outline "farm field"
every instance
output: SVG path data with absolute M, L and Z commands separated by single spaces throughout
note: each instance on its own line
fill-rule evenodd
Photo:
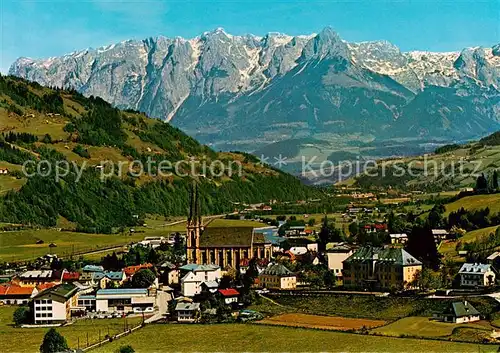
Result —
M 74 252 L 89 251 L 96 250 L 107 247 L 124 245 L 131 242 L 144 239 L 144 233 L 137 233 L 132 235 L 102 234 L 93 234 L 74 232 L 59 231 L 52 229 L 43 229 L 41 230 L 28 230 L 5 232 L 0 233 L 0 259 L 3 261 L 21 261 L 39 257 L 49 253 L 61 256 L 67 256 Z M 43 240 L 44 244 L 37 244 L 38 240 Z M 56 247 L 49 247 L 49 243 L 54 243 Z
M 289 296 L 283 295 L 281 296 L 268 296 L 281 306 L 275 305 L 271 305 L 269 301 L 264 302 L 260 305 L 255 305 L 252 309 L 273 315 L 294 312 L 310 314 L 326 315 L 377 320 L 389 321 L 411 316 L 429 317 L 435 312 L 441 312 L 454 300 L 440 300 L 405 297 L 377 297 L 365 295 L 333 295 Z M 486 315 L 495 311 L 498 305 L 493 299 L 484 297 L 480 298 L 469 299 L 475 308 Z
M 445 215 L 446 217 L 452 212 L 456 211 L 461 208 L 469 210 L 475 210 L 484 208 L 489 207 L 491 213 L 495 213 L 500 212 L 500 193 L 495 194 L 481 195 L 468 196 L 460 199 L 451 203 L 445 205 L 446 210 Z
M 0 347 L 9 347 L 7 352 L 14 353 L 34 353 L 39 352 L 39 347 L 48 328 L 18 328 L 13 326 L 12 317 L 13 313 L 17 307 L 13 306 L 0 307 Z M 107 334 L 113 335 L 124 331 L 124 319 L 97 319 L 95 320 L 85 319 L 68 326 L 56 328 L 68 341 L 68 345 L 72 348 L 78 348 L 78 339 L 81 347 L 85 346 L 88 334 L 90 344 L 97 342 L 99 339 L 99 332 L 103 338 Z M 141 322 L 143 318 L 137 317 L 135 318 L 127 318 L 127 326 L 135 326 Z
M 459 337 L 460 329 L 468 329 L 472 331 L 479 331 L 483 334 L 490 334 L 492 329 L 488 322 L 480 322 L 464 324 L 454 324 L 434 321 L 426 317 L 407 317 L 396 321 L 386 326 L 373 329 L 371 332 L 391 336 L 409 335 L 413 336 L 430 337 L 440 337 L 451 336 L 455 331 L 455 336 Z
M 463 244 L 475 241 L 483 236 L 488 235 L 491 233 L 495 233 L 498 226 L 491 226 L 493 227 L 488 227 L 468 232 L 463 236 L 460 240 Z M 456 255 L 457 253 L 455 249 L 457 242 L 455 241 L 446 241 L 448 242 L 443 242 L 439 249 L 442 254 L 447 254 Z
M 380 320 L 374 320 L 338 317 L 302 314 L 296 313 L 291 313 L 287 314 L 284 314 L 267 318 L 256 323 L 275 325 L 295 327 L 311 328 L 335 330 L 358 330 L 364 327 L 369 328 L 373 328 L 384 325 L 387 322 Z
M 383 352 L 477 352 L 479 348 L 481 352 L 495 352 L 498 347 L 493 345 L 484 345 L 428 340 L 419 340 L 361 335 L 286 327 L 273 327 L 255 324 L 228 324 L 202 325 L 156 325 L 152 324 L 130 335 L 94 350 L 95 353 L 115 353 L 121 346 L 131 345 L 137 353 L 170 352 L 214 352 L 218 351 L 247 352 L 292 352 L 315 351 L 346 352 L 374 351 Z M 204 339 L 192 339 L 200 336 Z

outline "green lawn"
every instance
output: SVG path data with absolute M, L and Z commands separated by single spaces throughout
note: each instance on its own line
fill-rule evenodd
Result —
M 13 306 L 0 307 L 0 352 L 18 353 L 39 352 L 39 347 L 48 328 L 18 328 L 13 326 L 12 319 L 12 315 L 17 307 Z M 67 339 L 69 347 L 77 349 L 79 342 L 81 347 L 85 347 L 88 335 L 90 344 L 97 342 L 99 339 L 99 331 L 102 337 L 108 334 L 113 335 L 123 331 L 124 325 L 124 319 L 100 319 L 92 320 L 86 319 L 84 320 L 79 320 L 74 324 L 56 329 Z M 138 317 L 136 318 L 127 318 L 127 324 L 135 326 L 143 320 Z
M 409 335 L 427 337 L 440 337 L 452 335 L 456 328 L 466 328 L 483 332 L 491 332 L 491 329 L 482 324 L 474 323 L 460 325 L 449 323 L 434 321 L 426 317 L 407 317 L 396 321 L 388 325 L 371 330 L 373 332 L 391 336 Z
M 0 195 L 4 194 L 9 191 L 14 190 L 18 190 L 26 183 L 26 179 L 18 179 L 15 177 L 7 175 L 4 175 L 0 176 Z
M 35 258 L 49 253 L 64 256 L 69 255 L 74 252 L 97 250 L 104 247 L 124 245 L 133 241 L 142 240 L 145 235 L 141 233 L 137 233 L 131 236 L 127 234 L 123 235 L 92 234 L 73 232 L 58 231 L 50 229 L 43 229 L 41 230 L 28 230 L 0 233 L 0 261 L 20 261 Z M 49 247 L 50 242 L 57 245 L 53 248 Z M 43 240 L 44 244 L 36 244 L 38 240 Z
M 477 195 L 465 197 L 451 203 L 445 205 L 446 209 L 446 217 L 450 213 L 456 211 L 462 207 L 468 210 L 475 210 L 485 208 L 489 206 L 491 213 L 495 213 L 500 212 L 500 193 L 495 194 L 483 195 Z
M 219 219 L 215 219 L 209 223 L 208 227 L 253 227 L 257 228 L 267 226 L 266 224 L 260 222 L 249 220 L 237 220 L 227 219 L 217 218 Z
M 300 296 L 269 296 L 272 300 L 286 307 L 274 308 L 263 301 L 261 302 L 268 307 L 263 308 L 263 312 L 275 313 L 272 311 L 283 312 L 295 311 L 294 312 L 336 316 L 384 320 L 388 321 L 410 316 L 430 317 L 435 312 L 441 312 L 454 300 L 439 300 L 422 298 L 398 297 L 377 297 L 365 295 L 322 295 L 302 297 Z M 486 315 L 495 311 L 497 306 L 497 302 L 491 298 L 481 297 L 469 299 L 476 309 Z
M 460 240 L 463 244 L 475 241 L 476 240 L 485 235 L 489 235 L 491 233 L 495 233 L 498 226 L 493 226 L 491 227 L 483 228 L 468 232 L 463 236 Z M 456 254 L 455 248 L 457 243 L 456 241 L 451 242 L 442 243 L 439 250 L 442 254 Z
M 128 336 L 96 349 L 94 353 L 115 353 L 122 345 L 131 345 L 137 353 L 170 352 L 302 352 L 318 352 L 322 351 L 337 352 L 448 352 L 479 352 L 495 352 L 498 346 L 490 346 L 430 340 L 422 340 L 382 337 L 284 327 L 276 327 L 245 324 L 188 325 L 171 324 L 173 325 L 150 325 Z

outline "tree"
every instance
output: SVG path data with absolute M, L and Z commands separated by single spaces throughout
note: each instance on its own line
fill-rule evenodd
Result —
M 326 244 L 330 242 L 341 242 L 341 233 L 339 229 L 335 228 L 334 224 L 329 223 L 328 220 L 327 215 L 325 215 L 321 229 L 318 235 L 318 245 L 320 251 L 326 251 Z
M 13 316 L 13 320 L 16 325 L 19 326 L 23 324 L 29 323 L 31 318 L 31 312 L 29 307 L 25 306 L 22 306 L 17 308 L 14 312 Z
M 351 236 L 355 236 L 357 235 L 359 231 L 359 227 L 357 223 L 356 222 L 352 222 L 351 224 L 350 222 L 348 229 Z
M 492 189 L 495 190 L 495 191 L 499 189 L 499 178 L 497 170 L 494 170 L 492 178 Z
M 137 273 L 136 272 L 132 278 L 132 286 L 135 288 L 147 288 L 151 286 L 155 280 L 156 276 L 151 270 L 147 269 L 141 269 Z
M 52 139 L 50 134 L 45 134 L 42 140 L 42 142 L 46 144 L 50 144 L 52 143 Z
M 135 351 L 132 346 L 128 345 L 124 346 L 121 346 L 119 350 L 118 349 L 118 353 L 135 353 Z
M 51 328 L 45 335 L 42 343 L 40 347 L 40 353 L 51 353 L 62 352 L 69 349 L 66 339 L 53 328 Z
M 440 259 L 440 254 L 438 253 L 432 230 L 428 225 L 421 226 L 417 225 L 413 227 L 413 228 L 408 238 L 408 242 L 406 248 L 409 253 L 424 263 L 424 265 L 433 269 L 437 269 L 439 267 Z
M 476 191 L 483 192 L 487 191 L 488 189 L 488 182 L 484 174 L 484 173 L 478 177 L 476 183 Z
M 307 224 L 312 227 L 313 226 L 316 224 L 316 220 L 313 218 L 312 218 L 308 220 Z

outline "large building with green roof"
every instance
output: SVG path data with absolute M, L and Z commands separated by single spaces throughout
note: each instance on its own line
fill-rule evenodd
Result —
M 411 289 L 417 274 L 422 270 L 422 263 L 403 249 L 399 248 L 385 248 L 366 246 L 360 248 L 343 262 L 344 286 L 351 288 L 378 290 L 376 289 Z
M 272 244 L 266 240 L 264 234 L 255 231 L 254 227 L 220 227 L 209 224 L 203 225 L 200 208 L 199 193 L 195 184 L 191 194 L 190 210 L 187 225 L 187 257 L 188 263 L 203 265 L 213 264 L 225 268 L 229 266 L 233 268 L 238 268 L 240 264 L 241 260 L 253 258 L 270 260 L 272 253 Z

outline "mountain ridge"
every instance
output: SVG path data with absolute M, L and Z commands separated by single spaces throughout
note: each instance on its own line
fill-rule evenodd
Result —
M 297 36 L 273 33 L 262 36 L 246 35 L 234 36 L 219 28 L 191 39 L 158 36 L 139 41 L 129 40 L 96 49 L 89 49 L 45 60 L 19 59 L 11 66 L 10 73 L 45 85 L 74 88 L 85 95 L 99 96 L 120 108 L 130 108 L 145 112 L 150 116 L 169 121 L 189 134 L 214 147 L 228 145 L 250 151 L 274 142 L 306 136 L 320 138 L 357 133 L 367 138 L 390 139 L 400 137 L 419 139 L 441 137 L 445 140 L 472 138 L 498 130 L 500 126 L 500 46 L 466 48 L 459 52 L 439 53 L 417 51 L 401 52 L 398 47 L 386 41 L 348 43 L 328 26 L 317 34 Z M 428 96 L 440 96 L 439 104 L 429 105 Z M 420 118 L 427 122 L 425 128 L 416 129 Z

